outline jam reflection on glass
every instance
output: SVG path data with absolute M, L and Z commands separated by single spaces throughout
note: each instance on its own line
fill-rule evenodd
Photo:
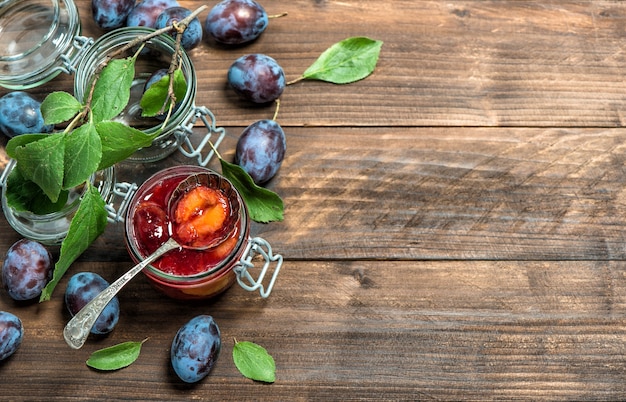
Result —
M 179 276 L 191 276 L 209 271 L 229 256 L 237 245 L 240 231 L 240 221 L 231 215 L 230 199 L 221 190 L 200 186 L 195 187 L 180 197 L 173 210 L 173 218 L 168 212 L 168 203 L 178 184 L 187 177 L 183 175 L 164 178 L 156 182 L 154 186 L 146 191 L 138 201 L 132 220 L 138 251 L 144 257 L 150 255 L 174 233 L 175 239 L 181 243 L 192 247 L 198 246 L 215 236 L 221 236 L 225 239 L 216 246 L 203 250 L 184 248 L 172 250 L 153 262 L 152 266 L 167 274 Z

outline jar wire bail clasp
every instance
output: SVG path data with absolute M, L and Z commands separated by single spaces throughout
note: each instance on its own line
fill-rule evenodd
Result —
M 215 153 L 214 149 L 218 148 L 226 134 L 225 128 L 216 126 L 216 120 L 214 114 L 206 107 L 202 106 L 200 107 L 194 107 L 194 112 L 186 123 L 180 126 L 181 129 L 176 131 L 179 151 L 185 156 L 189 158 L 197 158 L 198 164 L 204 167 L 208 164 Z M 207 133 L 196 147 L 193 145 L 190 138 L 194 126 L 199 118 L 207 129 Z M 208 145 L 211 149 L 204 158 L 202 153 Z M 218 137 L 212 141 L 212 147 L 210 143 L 214 134 Z
M 243 288 L 248 291 L 254 291 L 258 290 L 262 298 L 266 298 L 270 295 L 283 262 L 283 256 L 280 254 L 274 254 L 270 244 L 265 240 L 259 237 L 255 237 L 249 241 L 246 249 L 238 264 L 234 269 L 238 283 Z M 258 254 L 263 261 L 263 265 L 256 280 L 252 276 L 250 272 L 255 266 L 253 260 Z M 263 282 L 274 262 L 275 266 L 266 288 L 263 284 Z
M 106 203 L 105 207 L 108 215 L 107 218 L 110 223 L 124 222 L 124 217 L 129 206 L 130 202 L 138 187 L 135 183 L 120 182 L 116 182 L 110 196 Z M 115 203 L 116 199 L 120 199 L 119 205 L 116 209 Z
M 74 74 L 76 71 L 76 67 L 83 56 L 94 44 L 94 40 L 93 38 L 77 35 L 79 36 L 74 37 L 72 45 L 75 50 L 75 53 L 71 55 L 67 54 L 63 54 L 59 56 L 63 65 L 58 68 L 65 73 L 70 74 Z

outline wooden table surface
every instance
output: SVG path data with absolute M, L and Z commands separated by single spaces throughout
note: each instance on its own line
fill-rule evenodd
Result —
M 626 81 L 626 3 L 615 1 L 382 1 L 264 0 L 268 14 L 288 13 L 287 17 L 271 20 L 268 30 L 252 45 L 229 50 L 204 43 L 190 53 L 198 74 L 197 104 L 209 106 L 228 135 L 220 147 L 225 158 L 232 158 L 237 137 L 250 122 L 273 116 L 274 106 L 250 107 L 225 86 L 226 69 L 242 53 L 265 53 L 279 60 L 289 80 L 298 77 L 329 45 L 351 36 L 366 36 L 384 41 L 377 69 L 368 79 L 343 86 L 307 80 L 290 86 L 284 92 L 278 120 L 287 132 L 287 155 L 278 175 L 268 186 L 285 200 L 285 221 L 251 227 L 254 235 L 263 236 L 286 259 L 272 294 L 266 301 L 236 285 L 216 300 L 196 303 L 175 302 L 154 291 L 142 275 L 120 292 L 121 318 L 113 333 L 101 339 L 90 338 L 84 348 L 72 351 L 63 341 L 62 330 L 69 317 L 63 302 L 64 279 L 50 301 L 43 303 L 17 303 L 0 291 L 0 307 L 22 318 L 26 337 L 17 353 L 0 364 L 0 399 L 22 400 L 338 400 L 617 400 L 626 398 L 626 253 L 624 230 L 626 222 Z M 197 314 L 211 314 L 219 324 L 224 342 L 221 355 L 210 376 L 194 386 L 180 382 L 169 365 L 169 349 L 177 328 Z M 112 225 L 71 268 L 70 272 L 95 271 L 112 281 L 131 266 L 120 225 Z M 257 383 L 240 376 L 232 360 L 233 337 L 262 344 L 276 360 L 277 380 L 273 385 Z M 93 351 L 119 343 L 149 338 L 133 366 L 105 374 L 88 368 L 84 362 Z M 194 163 L 177 154 L 153 166 L 121 165 L 119 172 L 141 181 L 139 170 Z M 61 76 L 30 92 L 40 97 L 53 90 L 71 90 L 73 77 Z M 87 37 L 100 35 L 89 14 L 89 0 L 77 1 Z M 21 237 L 0 218 L 0 249 L 5 250 Z M 203 1 L 180 1 L 182 5 L 197 9 Z

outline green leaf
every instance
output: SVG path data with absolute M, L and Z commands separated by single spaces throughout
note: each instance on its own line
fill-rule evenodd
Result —
M 68 189 L 72 188 L 88 180 L 91 175 L 96 171 L 99 165 L 102 153 L 102 145 L 100 137 L 94 126 L 91 122 L 81 126 L 70 132 L 65 134 L 65 154 L 64 177 L 63 189 Z
M 131 57 L 124 59 L 112 59 L 102 71 L 96 83 L 93 95 L 93 101 L 91 106 L 93 119 L 97 122 L 110 119 L 121 113 L 126 106 L 130 98 L 130 89 L 135 73 L 135 57 Z
M 129 341 L 99 350 L 92 353 L 86 363 L 90 367 L 100 370 L 104 370 L 108 371 L 113 370 L 117 370 L 128 366 L 138 359 L 143 342 L 137 342 Z
M 22 175 L 29 180 L 39 185 L 52 202 L 56 202 L 62 189 L 63 181 L 65 144 L 64 135 L 60 134 L 50 134 L 36 141 L 30 142 L 18 147 L 13 150 L 17 163 L 17 167 Z
M 119 122 L 111 121 L 104 121 L 96 124 L 96 130 L 101 140 L 102 148 L 102 154 L 98 170 L 111 166 L 127 158 L 141 148 L 150 146 L 152 141 L 162 132 L 158 131 L 150 135 Z
M 236 366 L 243 376 L 253 380 L 271 383 L 275 382 L 275 363 L 273 358 L 263 347 L 252 342 L 245 341 L 241 342 L 236 341 L 233 350 L 233 359 Z
M 7 204 L 16 211 L 29 211 L 38 215 L 42 215 L 58 211 L 66 204 L 68 197 L 68 191 L 65 190 L 61 191 L 58 201 L 54 203 L 45 195 L 39 186 L 23 177 L 20 173 L 18 169 L 13 169 L 7 178 L 6 187 L 6 196 Z
M 29 143 L 37 141 L 49 136 L 51 134 L 22 134 L 14 137 L 9 140 L 6 146 L 6 151 L 8 155 L 12 158 L 16 159 L 16 154 L 15 150 L 20 147 L 24 146 Z
M 49 300 L 54 289 L 71 264 L 80 256 L 98 236 L 104 232 L 107 224 L 107 213 L 103 199 L 97 189 L 87 181 L 85 194 L 83 195 L 78 209 L 71 221 L 67 236 L 62 242 L 59 259 L 55 265 L 52 279 L 43 290 L 39 301 Z
M 238 190 L 246 204 L 251 219 L 257 222 L 266 223 L 272 221 L 282 221 L 284 217 L 283 214 L 284 207 L 282 199 L 275 193 L 265 188 L 257 186 L 247 172 L 238 165 L 229 163 L 220 158 L 222 173 L 235 187 Z
M 170 107 L 171 101 L 168 97 L 168 93 L 170 76 L 166 75 L 157 82 L 151 85 L 141 98 L 140 105 L 142 109 L 142 117 L 152 117 L 167 111 Z M 180 69 L 179 69 L 174 72 L 174 94 L 177 101 L 181 101 L 186 94 L 187 88 L 187 84 L 184 75 Z
M 383 42 L 363 37 L 352 37 L 339 42 L 333 45 L 321 54 L 319 58 L 302 74 L 302 78 L 319 80 L 331 82 L 337 84 L 345 84 L 360 80 L 371 74 L 375 68 Z
M 49 94 L 44 100 L 41 105 L 41 111 L 44 118 L 44 124 L 58 124 L 69 120 L 82 110 L 83 106 L 76 98 L 67 92 L 57 91 Z

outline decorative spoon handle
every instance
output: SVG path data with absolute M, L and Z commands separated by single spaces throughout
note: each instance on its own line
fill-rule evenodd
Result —
M 80 349 L 84 344 L 89 334 L 91 329 L 104 309 L 115 296 L 128 282 L 148 265 L 155 260 L 170 250 L 181 247 L 172 237 L 149 256 L 131 269 L 100 293 L 88 303 L 68 322 L 63 331 L 65 340 L 69 346 L 75 349 Z

